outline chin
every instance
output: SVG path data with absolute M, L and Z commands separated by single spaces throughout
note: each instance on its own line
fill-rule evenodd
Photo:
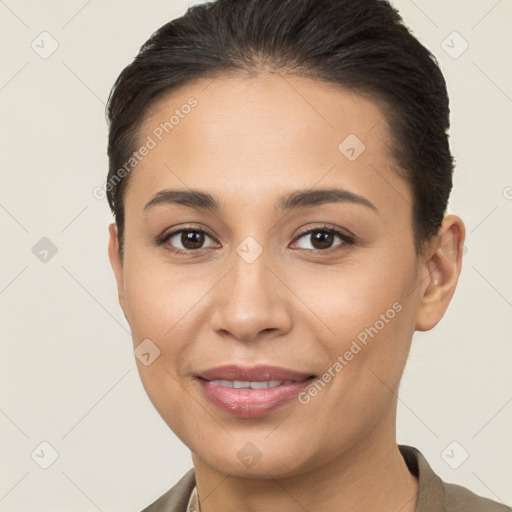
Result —
M 231 438 L 227 446 L 220 445 L 213 452 L 211 449 L 206 452 L 197 451 L 191 448 L 196 457 L 203 461 L 217 472 L 239 478 L 271 479 L 278 478 L 286 478 L 296 476 L 309 470 L 307 458 L 297 459 L 297 447 L 292 445 L 288 447 L 282 445 L 280 450 L 270 447 L 268 442 L 250 441 L 250 436 L 246 436 L 244 441 Z

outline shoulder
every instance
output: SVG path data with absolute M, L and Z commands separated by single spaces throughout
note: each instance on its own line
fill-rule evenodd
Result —
M 512 512 L 511 507 L 478 495 L 467 488 L 460 485 L 443 481 L 430 465 L 423 454 L 417 448 L 407 445 L 399 445 L 399 449 L 410 471 L 418 480 L 418 494 L 416 512 Z
M 140 512 L 184 512 L 188 502 L 191 493 L 195 485 L 195 475 L 194 470 L 192 467 L 171 489 L 147 507 Z
M 505 505 L 489 499 L 480 496 L 465 487 L 451 483 L 444 483 L 446 508 L 447 512 L 512 512 L 511 508 Z

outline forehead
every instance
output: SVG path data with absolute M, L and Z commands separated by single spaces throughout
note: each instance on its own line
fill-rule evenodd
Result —
M 303 143 L 305 135 L 312 143 L 307 146 L 308 154 L 317 149 L 316 153 L 323 153 L 327 147 L 337 156 L 339 146 L 335 143 L 351 132 L 370 146 L 381 145 L 383 139 L 389 136 L 387 124 L 384 117 L 385 105 L 381 100 L 317 80 L 270 72 L 262 72 L 257 75 L 230 74 L 212 79 L 201 79 L 164 94 L 149 107 L 141 134 L 158 132 L 159 127 L 164 129 L 162 144 L 172 145 L 170 134 L 179 138 L 184 131 L 188 135 L 193 129 L 195 137 L 195 150 L 200 144 L 206 148 L 213 142 L 219 150 L 228 146 L 231 154 L 246 152 L 260 144 L 270 149 L 276 145 L 300 152 L 302 147 L 293 145 Z M 232 140 L 245 140 L 249 145 L 237 148 L 229 145 Z M 171 127 L 167 126 L 167 132 L 161 125 L 170 121 Z M 188 107 L 192 100 L 198 104 L 192 108 Z
M 127 195 L 132 195 L 139 203 L 162 189 L 171 187 L 202 189 L 206 187 L 218 197 L 236 193 L 247 198 L 259 196 L 271 197 L 277 189 L 310 188 L 317 183 L 322 186 L 343 186 L 354 191 L 374 195 L 398 194 L 391 186 L 383 187 L 383 181 L 399 179 L 393 169 L 396 165 L 390 153 L 390 133 L 385 117 L 385 105 L 375 99 L 316 80 L 275 73 L 264 72 L 255 76 L 233 75 L 198 80 L 164 94 L 150 107 L 139 135 L 138 147 L 151 140 L 152 148 L 136 167 L 131 177 Z M 402 187 L 401 196 L 408 195 L 406 184 L 395 183 L 395 187 Z

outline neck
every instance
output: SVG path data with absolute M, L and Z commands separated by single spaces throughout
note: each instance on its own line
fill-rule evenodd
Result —
M 345 510 L 353 512 L 415 512 L 418 488 L 418 481 L 409 471 L 396 443 L 394 417 L 393 412 L 391 427 L 385 432 L 377 427 L 370 435 L 325 464 L 310 470 L 306 469 L 293 477 L 281 478 L 257 479 L 225 474 L 217 471 L 194 453 L 192 455 L 200 501 L 201 512 L 237 512 L 241 510 L 249 512 L 295 512 L 299 510 L 314 510 L 318 512 L 330 512 L 334 510 Z

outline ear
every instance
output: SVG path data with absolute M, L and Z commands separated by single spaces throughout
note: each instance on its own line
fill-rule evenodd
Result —
M 466 233 L 463 221 L 456 215 L 445 216 L 437 234 L 428 250 L 428 257 L 422 261 L 420 306 L 417 313 L 415 330 L 424 331 L 432 329 L 443 317 L 454 294 L 462 267 L 462 261 L 464 242 Z
M 114 222 L 109 225 L 109 239 L 108 252 L 110 261 L 115 277 L 117 283 L 119 303 L 123 311 L 125 318 L 127 318 L 126 313 L 126 308 L 124 286 L 123 267 L 120 254 L 120 248 L 119 244 L 117 226 Z

